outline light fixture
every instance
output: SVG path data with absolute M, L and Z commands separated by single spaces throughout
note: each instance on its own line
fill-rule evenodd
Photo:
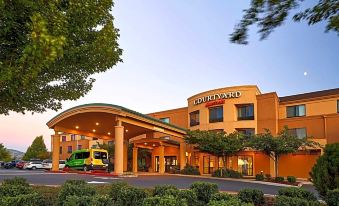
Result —
M 128 129 L 126 129 L 125 132 L 128 132 Z
M 147 142 L 145 142 L 144 145 L 147 145 Z
M 75 126 L 76 129 L 79 129 L 79 126 Z
M 154 147 L 155 147 L 155 144 L 151 145 Z
M 99 123 L 98 122 L 95 123 L 98 127 Z
M 111 135 L 111 133 L 109 132 L 106 134 Z
M 96 132 L 96 130 L 94 129 L 91 131 Z

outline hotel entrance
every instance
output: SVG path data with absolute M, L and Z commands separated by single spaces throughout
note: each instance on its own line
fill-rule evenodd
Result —
M 165 158 L 165 172 L 168 173 L 176 167 L 178 166 L 177 157 L 175 156 L 167 156 L 163 157 Z M 155 172 L 159 172 L 160 170 L 159 171 L 160 165 L 159 156 L 155 156 Z

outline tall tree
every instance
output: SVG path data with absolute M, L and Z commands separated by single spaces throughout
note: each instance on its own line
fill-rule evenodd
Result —
M 118 30 L 114 27 L 112 14 L 113 0 L 102 0 L 98 1 L 88 0 L 52 0 L 48 1 L 40 0 L 33 1 L 29 0 L 18 0 L 12 1 L 0 0 L 0 114 L 6 114 L 10 111 L 21 112 L 29 111 L 34 112 L 43 112 L 47 109 L 57 110 L 61 108 L 61 102 L 65 100 L 76 100 L 89 92 L 95 79 L 89 77 L 93 74 L 106 71 L 121 61 L 120 57 L 122 53 L 117 41 L 119 37 Z
M 0 161 L 4 161 L 6 162 L 11 160 L 11 156 L 9 151 L 6 149 L 2 143 L 0 143 Z
M 304 0 L 251 0 L 250 8 L 244 10 L 244 14 L 242 19 L 239 24 L 235 27 L 234 31 L 231 35 L 230 40 L 232 43 L 243 44 L 248 44 L 247 37 L 248 39 L 248 31 L 250 26 L 255 25 L 259 28 L 260 39 L 262 40 L 267 38 L 274 30 L 276 28 L 280 26 L 284 23 L 291 12 L 305 2 Z M 299 22 L 303 20 L 307 21 L 308 25 L 316 24 L 322 22 L 326 22 L 326 32 L 331 31 L 335 32 L 339 35 L 339 0 L 320 0 L 312 7 L 304 10 L 293 15 L 293 21 Z
M 44 142 L 43 136 L 37 136 L 32 143 L 33 144 L 29 146 L 26 152 L 23 157 L 23 160 L 38 159 L 45 159 L 49 157 L 49 152 L 48 154 L 46 146 Z
M 312 141 L 307 138 L 299 138 L 293 135 L 289 132 L 288 127 L 284 127 L 284 128 L 275 138 L 268 129 L 265 133 L 255 135 L 250 141 L 248 145 L 252 148 L 263 152 L 270 157 L 274 161 L 275 167 L 275 176 L 278 177 L 279 163 L 279 159 L 281 155 L 288 154 L 296 152 L 301 148 L 312 147 L 319 147 L 320 145 Z
M 243 135 L 237 132 L 232 133 L 228 134 L 222 131 L 221 132 L 211 131 L 205 131 L 196 130 L 192 131 L 188 131 L 188 132 L 185 138 L 185 141 L 190 144 L 194 144 L 200 151 L 208 153 L 214 155 L 218 157 L 222 157 L 224 169 L 228 168 L 227 167 L 227 157 L 231 156 L 244 149 L 245 147 L 245 140 Z

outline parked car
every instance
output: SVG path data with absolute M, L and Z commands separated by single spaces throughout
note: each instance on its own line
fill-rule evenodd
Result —
M 6 169 L 10 169 L 14 167 L 13 165 L 15 165 L 11 162 L 7 162 L 5 163 L 4 164 L 4 168 Z
M 32 160 L 34 161 L 29 161 L 25 163 L 23 169 L 31 169 L 33 170 L 38 169 L 42 169 L 42 161 L 38 160 Z
M 80 169 L 85 171 L 94 170 L 107 170 L 109 161 L 108 158 L 108 154 L 107 150 L 101 149 L 84 149 L 80 150 L 77 150 L 73 152 L 72 153 L 69 159 L 68 157 L 66 161 L 65 168 L 67 168 Z
M 52 160 L 44 160 L 42 163 L 42 168 L 45 169 L 50 170 L 52 167 Z M 63 169 L 65 166 L 65 160 L 59 160 L 59 169 Z
M 6 162 L 0 161 L 0 167 L 3 167 L 5 163 Z
M 24 161 L 18 161 L 20 162 L 16 163 L 16 168 L 20 169 L 24 169 L 23 168 L 26 162 Z

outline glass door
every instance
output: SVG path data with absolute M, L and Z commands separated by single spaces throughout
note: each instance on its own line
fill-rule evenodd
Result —
M 173 167 L 177 166 L 177 157 L 175 156 L 165 156 L 165 172 L 170 172 L 173 168 Z

